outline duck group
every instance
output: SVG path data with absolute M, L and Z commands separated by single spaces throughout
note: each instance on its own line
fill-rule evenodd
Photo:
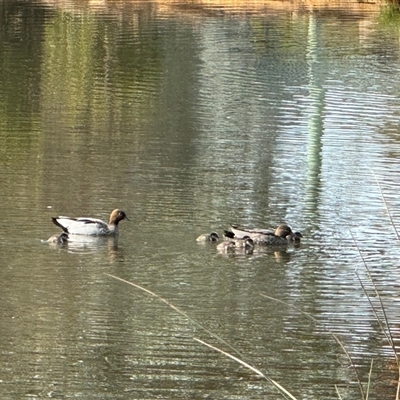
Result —
M 267 246 L 286 246 L 290 244 L 299 245 L 303 236 L 299 231 L 293 232 L 289 225 L 281 224 L 273 231 L 255 228 L 248 228 L 237 225 L 232 225 L 229 230 L 224 230 L 224 239 L 216 248 L 222 252 L 228 252 L 240 249 L 251 252 L 256 245 Z M 119 234 L 119 223 L 123 220 L 129 220 L 125 212 L 119 209 L 114 209 L 110 214 L 108 222 L 96 218 L 88 217 L 80 217 L 76 218 L 64 216 L 52 217 L 52 222 L 62 229 L 62 233 L 53 235 L 48 239 L 41 242 L 64 245 L 70 240 L 69 235 L 104 236 L 114 236 Z M 201 243 L 214 242 L 220 241 L 220 236 L 215 232 L 200 235 L 196 240 Z
M 273 231 L 256 228 L 248 228 L 236 225 L 232 225 L 229 230 L 224 230 L 224 236 L 225 240 L 218 245 L 217 249 L 222 252 L 236 251 L 238 249 L 244 249 L 251 252 L 255 245 L 277 247 L 282 247 L 287 246 L 290 244 L 299 245 L 303 236 L 299 231 L 293 232 L 289 225 L 281 224 Z M 212 233 L 200 235 L 196 240 L 199 242 L 216 242 L 220 239 L 217 233 L 213 232 Z
M 224 231 L 226 237 L 231 238 L 240 238 L 249 237 L 253 240 L 255 244 L 276 246 L 279 245 L 286 245 L 289 243 L 300 243 L 302 236 L 301 232 L 293 232 L 291 228 L 287 224 L 282 224 L 277 227 L 274 232 L 269 231 L 264 229 L 251 229 L 233 225 L 229 231 L 228 230 Z

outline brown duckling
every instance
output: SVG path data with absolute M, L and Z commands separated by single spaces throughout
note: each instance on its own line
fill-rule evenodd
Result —
M 55 234 L 51 236 L 46 240 L 42 240 L 43 243 L 49 243 L 53 244 L 64 245 L 68 243 L 68 234 L 64 232 L 60 233 L 62 234 Z
M 196 240 L 198 242 L 203 242 L 201 243 L 210 242 L 215 242 L 219 240 L 219 236 L 216 232 L 212 232 L 208 234 L 203 234 L 199 236 Z

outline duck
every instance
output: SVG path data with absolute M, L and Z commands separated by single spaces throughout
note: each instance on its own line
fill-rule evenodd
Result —
M 74 218 L 64 216 L 52 217 L 53 223 L 62 229 L 66 234 L 97 236 L 104 236 L 117 235 L 119 232 L 118 225 L 121 220 L 129 220 L 125 212 L 119 209 L 116 209 L 111 212 L 108 223 L 105 222 L 99 219 L 86 217 Z
M 282 224 L 277 227 L 274 232 L 269 231 L 265 229 L 251 229 L 233 225 L 230 231 L 224 231 L 226 236 L 229 238 L 243 238 L 247 236 L 251 238 L 255 244 L 276 246 L 279 245 L 286 245 L 291 242 L 300 243 L 301 238 L 302 236 L 300 232 L 293 233 L 292 229 L 286 224 Z
M 216 232 L 212 232 L 208 234 L 203 234 L 198 237 L 197 237 L 196 241 L 199 242 L 215 242 L 219 240 L 219 236 Z
M 232 236 L 228 236 L 225 234 L 228 240 L 228 242 L 234 242 L 236 248 L 242 248 L 249 249 L 254 247 L 254 242 L 250 237 L 246 235 L 246 236 L 240 238 L 233 235 Z
M 217 246 L 217 250 L 218 250 L 222 252 L 228 252 L 238 250 L 252 251 L 254 247 L 254 243 L 252 239 L 247 236 L 243 238 L 234 238 L 227 241 L 221 243 Z
M 288 236 L 288 240 L 296 244 L 300 244 L 301 242 L 301 238 L 304 236 L 299 232 L 297 231 L 290 235 L 290 239 Z
M 60 233 L 62 234 L 55 234 L 51 236 L 46 240 L 42 240 L 42 243 L 47 243 L 61 245 L 66 245 L 68 242 L 68 234 L 64 232 Z
M 221 243 L 217 246 L 217 250 L 221 252 L 230 252 L 235 251 L 236 245 L 234 241 L 226 241 Z
M 242 238 L 234 238 L 234 240 L 236 248 L 241 248 L 247 250 L 252 250 L 254 247 L 254 241 L 248 236 L 246 236 Z

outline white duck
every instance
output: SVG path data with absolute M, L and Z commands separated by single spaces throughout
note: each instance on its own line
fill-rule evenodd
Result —
M 64 216 L 54 217 L 52 219 L 53 223 L 61 228 L 65 232 L 69 234 L 98 236 L 113 235 L 118 235 L 118 225 L 120 221 L 124 219 L 129 220 L 124 211 L 116 209 L 111 212 L 108 223 L 105 222 L 99 219 L 83 217 L 77 218 L 72 218 Z

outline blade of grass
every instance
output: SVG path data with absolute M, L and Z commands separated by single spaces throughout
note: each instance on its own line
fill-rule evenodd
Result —
M 228 347 L 241 357 L 244 358 L 241 353 L 228 343 L 220 337 L 207 329 L 195 320 L 188 316 L 188 314 L 181 310 L 165 299 L 153 292 L 139 285 L 116 276 L 107 273 L 108 276 L 115 279 L 139 289 L 155 297 L 170 307 L 177 312 L 182 315 L 194 324 L 222 343 Z M 279 384 L 270 378 L 267 377 L 258 370 L 242 360 L 236 357 L 217 348 L 207 344 L 199 339 L 194 338 L 195 340 L 212 348 L 226 355 L 235 360 L 241 364 L 252 370 L 265 379 L 270 382 L 281 391 L 281 393 L 287 396 L 293 400 L 298 400 L 293 396 L 285 389 Z
M 342 398 L 339 392 L 339 390 L 336 384 L 335 387 L 339 400 L 342 400 Z
M 107 273 L 105 274 L 115 279 L 130 285 L 143 291 L 158 299 L 163 302 L 175 311 L 183 316 L 200 328 L 216 339 L 220 342 L 224 344 L 237 354 L 244 359 L 246 358 L 236 349 L 219 336 L 210 331 L 188 315 L 188 314 L 181 310 L 165 299 L 153 292 L 139 285 L 121 278 Z
M 373 364 L 373 359 L 371 359 L 371 364 L 368 376 L 368 380 L 366 392 L 366 400 L 368 400 L 369 396 L 369 391 L 370 387 L 371 379 Z
M 298 400 L 294 396 L 283 387 L 277 382 L 267 377 L 260 371 L 247 363 L 232 355 L 220 349 L 201 340 L 197 338 L 193 338 L 193 339 L 202 344 L 214 350 L 219 352 L 224 355 L 234 360 L 247 368 L 251 370 L 261 377 L 269 381 L 283 394 L 289 398 L 293 400 Z
M 362 288 L 364 293 L 367 298 L 371 308 L 380 328 L 393 351 L 396 360 L 396 364 L 398 362 L 394 344 L 393 339 L 390 333 L 390 329 L 386 326 L 386 327 L 382 324 L 381 319 L 378 314 L 376 309 L 372 302 L 371 298 L 367 292 L 367 291 L 357 271 L 356 270 L 356 275 Z
M 396 351 L 393 338 L 388 319 L 383 302 L 382 298 L 380 295 L 365 259 L 351 230 L 350 233 L 356 246 L 361 259 L 366 270 L 369 278 L 373 286 L 375 294 L 379 302 L 381 311 L 383 315 L 386 328 L 383 325 L 380 318 L 377 313 L 376 309 L 373 304 L 370 297 L 367 292 L 364 285 L 361 280 L 357 271 L 356 272 L 357 277 L 364 292 L 370 304 L 371 308 L 380 327 L 388 342 L 391 347 L 398 367 L 400 365 Z
M 400 236 L 395 224 L 384 195 L 383 192 L 382 188 L 374 172 L 372 169 L 370 169 L 376 181 L 380 191 L 382 199 L 392 226 L 397 236 L 398 240 L 400 240 Z M 395 348 L 393 344 L 393 339 L 391 340 L 392 344 L 392 347 L 396 361 L 398 369 L 398 374 L 396 396 L 396 400 L 400 400 L 400 364 Z M 387 324 L 389 332 L 389 334 L 392 338 L 392 334 L 391 334 L 389 325 Z M 370 276 L 372 275 L 368 272 Z M 365 263 L 364 261 L 364 265 L 366 265 Z
M 398 400 L 400 399 L 400 362 L 396 350 L 392 333 L 390 327 L 385 308 L 383 302 L 370 271 L 365 259 L 351 231 L 350 231 L 357 248 L 358 252 L 366 270 L 369 278 L 373 286 L 375 294 L 379 301 L 381 310 L 383 314 L 386 327 L 386 330 L 383 325 L 371 300 L 361 279 L 356 270 L 356 274 L 362 288 L 370 304 L 372 310 L 379 325 L 389 344 L 392 349 L 398 370 L 396 395 L 395 399 Z
M 336 341 L 342 349 L 346 355 L 349 360 L 353 370 L 356 376 L 359 388 L 363 400 L 365 400 L 365 395 L 363 387 L 359 376 L 358 371 L 350 355 L 341 341 L 337 335 L 330 330 L 325 328 L 326 332 L 328 332 Z M 318 320 L 308 313 L 286 302 L 279 299 L 274 298 L 263 293 L 260 293 L 260 295 L 266 298 L 285 305 L 296 310 L 310 319 L 318 323 Z
M 370 170 L 374 177 L 380 191 L 382 199 L 384 204 L 389 218 L 392 226 L 396 234 L 399 241 L 400 241 L 400 235 L 396 227 L 392 216 L 389 209 L 388 205 L 384 196 L 382 188 L 373 170 L 371 168 Z

